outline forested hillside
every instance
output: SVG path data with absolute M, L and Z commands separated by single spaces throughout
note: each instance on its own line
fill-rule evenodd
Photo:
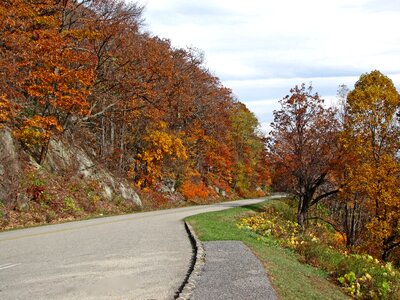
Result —
M 71 188 L 66 185 L 52 190 L 50 182 L 74 177 L 73 172 L 68 175 L 57 173 L 58 179 L 48 179 L 46 162 L 53 141 L 61 140 L 84 149 L 97 164 L 112 172 L 117 177 L 124 178 L 147 199 L 165 204 L 169 201 L 196 201 L 219 197 L 263 195 L 269 183 L 269 175 L 266 159 L 265 142 L 258 130 L 259 125 L 255 116 L 204 66 L 202 53 L 195 49 L 175 49 L 169 41 L 143 32 L 142 6 L 118 0 L 4 0 L 0 5 L 0 119 L 2 129 L 12 131 L 14 142 L 36 161 L 23 164 L 21 174 L 2 173 L 3 188 L 7 190 L 1 199 L 2 216 L 19 209 L 17 194 L 28 192 L 25 201 L 48 202 L 43 195 L 57 198 L 60 193 L 65 196 L 61 206 L 71 206 L 79 210 L 86 195 L 74 196 L 59 190 Z M 92 182 L 92 192 L 96 193 L 96 183 Z M 56 213 L 61 210 L 47 203 Z

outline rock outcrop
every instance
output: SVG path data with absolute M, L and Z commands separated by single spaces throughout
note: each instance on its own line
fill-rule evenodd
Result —
M 18 149 L 13 138 L 12 133 L 8 128 L 0 128 L 0 200 L 4 200 L 8 199 L 15 188 L 15 184 L 16 182 L 15 177 L 18 177 L 21 171 L 19 160 Z
M 76 173 L 84 179 L 98 181 L 102 189 L 102 196 L 109 200 L 116 196 L 120 196 L 125 200 L 134 202 L 138 207 L 142 206 L 141 200 L 135 191 L 130 186 L 126 180 L 120 178 L 116 179 L 112 173 L 96 164 L 95 163 L 84 150 L 76 146 L 67 145 L 61 140 L 52 140 L 50 143 L 48 153 L 44 165 L 48 168 L 55 172 L 64 172 L 70 170 L 76 170 Z
M 121 178 L 117 178 L 114 174 L 97 164 L 91 158 L 83 149 L 64 140 L 59 139 L 50 141 L 48 152 L 43 167 L 49 172 L 57 174 L 72 174 L 72 176 L 77 176 L 83 180 L 96 181 L 101 188 L 101 194 L 106 200 L 111 200 L 115 197 L 120 197 L 125 200 L 133 202 L 137 207 L 142 207 L 142 202 L 134 189 L 130 187 L 129 182 Z M 22 150 L 14 139 L 11 131 L 7 128 L 0 128 L 0 200 L 5 200 L 9 198 L 12 193 L 19 194 L 14 191 L 18 188 L 12 185 L 19 181 L 14 179 L 19 177 L 23 169 L 23 166 L 27 164 L 37 168 L 41 168 L 26 152 Z

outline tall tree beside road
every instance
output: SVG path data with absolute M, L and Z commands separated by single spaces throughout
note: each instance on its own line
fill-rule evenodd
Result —
M 304 228 L 309 208 L 325 198 L 338 192 L 338 187 L 333 175 L 339 156 L 339 151 L 337 143 L 339 124 L 335 116 L 335 109 L 323 107 L 323 101 L 318 94 L 313 94 L 312 87 L 303 85 L 292 88 L 289 95 L 280 100 L 281 109 L 274 112 L 274 120 L 269 140 L 269 148 L 273 173 L 275 182 L 287 191 L 291 192 L 299 199 L 297 219 L 300 226 Z
M 377 256 L 381 256 L 386 261 L 389 257 L 390 253 L 400 246 L 400 193 L 399 189 L 400 183 L 399 146 L 400 128 L 395 114 L 399 112 L 400 104 L 400 96 L 390 79 L 378 71 L 374 71 L 362 75 L 355 85 L 354 89 L 348 94 L 347 101 L 344 131 L 340 140 L 346 155 L 346 174 L 344 186 L 340 194 L 341 198 L 354 207 L 358 207 L 366 217 L 364 221 L 369 233 L 362 235 L 363 242 L 362 247 Z
M 232 108 L 231 112 L 232 132 L 232 138 L 234 153 L 233 175 L 234 180 L 233 185 L 240 194 L 240 191 L 253 190 L 269 184 L 269 174 L 268 165 L 266 160 L 265 143 L 264 139 L 260 138 L 261 134 L 258 121 L 254 114 L 247 109 L 242 103 L 236 103 Z

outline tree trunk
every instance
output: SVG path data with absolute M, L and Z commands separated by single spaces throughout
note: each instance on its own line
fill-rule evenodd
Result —
M 400 247 L 400 245 L 399 236 L 394 233 L 395 234 L 393 234 L 385 239 L 384 239 L 383 243 L 383 247 L 382 260 L 387 262 L 392 251 L 399 247 Z
M 115 148 L 115 128 L 114 117 L 114 113 L 112 113 L 112 115 L 110 119 L 110 149 L 108 153 L 112 155 L 114 154 Z
M 105 141 L 105 125 L 104 116 L 102 116 L 101 119 L 101 144 L 100 148 L 101 158 L 104 159 L 105 155 Z
M 303 231 L 305 228 L 305 222 L 307 217 L 308 207 L 309 203 L 307 198 L 304 196 L 300 198 L 298 208 L 297 217 L 297 221 Z
M 355 245 L 355 213 L 356 205 L 355 203 L 353 207 L 349 206 L 346 202 L 345 209 L 345 225 L 346 241 L 346 245 L 349 249 L 350 248 Z
M 123 115 L 122 120 L 123 120 L 121 129 L 120 140 L 120 144 L 119 163 L 119 172 L 123 172 L 124 168 L 125 156 L 125 138 L 126 126 L 126 122 L 124 121 L 126 117 L 126 108 L 127 110 L 126 104 L 124 108 Z
M 38 162 L 39 165 L 41 165 L 45 159 L 48 151 L 49 143 L 50 142 L 45 142 L 45 143 L 41 148 L 40 156 Z
M 382 259 L 385 263 L 388 259 L 391 251 L 384 250 L 382 254 L 381 260 Z

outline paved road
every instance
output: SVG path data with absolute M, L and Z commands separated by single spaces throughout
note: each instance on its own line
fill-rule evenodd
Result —
M 203 212 L 220 210 L 243 205 L 256 203 L 262 200 L 243 200 L 208 206 L 201 206 L 142 213 L 47 226 L 0 233 L 0 299 L 172 299 L 183 281 L 189 268 L 192 252 L 192 248 L 182 221 L 184 217 Z

